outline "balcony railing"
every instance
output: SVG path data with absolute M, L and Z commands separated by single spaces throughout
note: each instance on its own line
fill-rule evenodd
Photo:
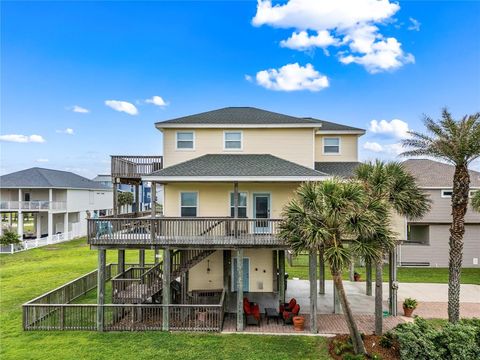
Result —
M 155 171 L 161 170 L 163 167 L 163 156 L 125 156 L 111 155 L 111 173 L 112 177 L 117 178 L 130 178 L 135 179 L 139 178 L 143 175 L 147 175 Z
M 62 201 L 44 201 L 40 200 L 38 201 L 0 201 L 0 209 L 5 210 L 66 210 L 66 202 Z
M 110 218 L 88 219 L 88 242 L 92 245 L 131 245 L 135 246 L 152 245 L 158 245 L 184 247 L 190 247 L 194 245 L 209 247 L 237 245 L 254 246 L 285 246 L 284 242 L 278 237 L 280 219 L 257 219 L 212 217 L 192 218 L 180 218 L 158 217 L 156 218 Z

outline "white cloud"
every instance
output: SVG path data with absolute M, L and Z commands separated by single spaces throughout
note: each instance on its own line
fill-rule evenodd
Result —
M 23 143 L 44 143 L 45 139 L 40 135 L 28 135 L 12 134 L 9 134 L 5 135 L 0 135 L 0 141 L 10 142 Z
M 132 103 L 124 101 L 114 100 L 105 100 L 105 105 L 111 108 L 116 111 L 123 112 L 124 112 L 130 115 L 137 115 L 138 113 L 138 109 Z
M 376 73 L 382 71 L 394 70 L 406 64 L 414 62 L 414 55 L 403 52 L 400 41 L 392 37 L 386 38 L 381 34 L 377 25 L 383 25 L 394 22 L 393 16 L 400 8 L 399 4 L 385 0 L 290 0 L 285 3 L 273 5 L 271 0 L 258 0 L 257 11 L 251 23 L 256 26 L 267 25 L 279 28 L 291 28 L 295 29 L 290 38 L 280 41 L 281 46 L 303 51 L 314 47 L 322 47 L 325 51 L 330 46 L 339 46 L 339 60 L 345 64 L 356 63 L 363 66 L 371 73 Z M 308 30 L 316 32 L 317 35 L 308 35 Z
M 169 103 L 165 102 L 163 98 L 159 96 L 154 96 L 150 99 L 146 99 L 145 102 L 151 104 L 158 106 L 163 107 L 167 106 L 168 104 Z
M 400 139 L 404 139 L 410 136 L 408 133 L 409 129 L 408 123 L 405 122 L 399 119 L 394 119 L 390 121 L 384 120 L 376 121 L 378 120 L 373 120 L 370 122 L 369 131 L 373 132 L 373 133 L 390 135 L 396 138 Z
M 65 134 L 72 135 L 74 134 L 74 130 L 71 128 L 67 128 L 63 130 L 56 130 L 57 133 L 61 133 Z
M 318 91 L 328 87 L 329 85 L 329 79 L 314 69 L 313 65 L 309 64 L 303 67 L 296 63 L 285 65 L 278 69 L 271 69 L 259 71 L 256 75 L 257 84 L 271 90 L 282 91 L 294 91 L 301 90 Z
M 421 23 L 417 20 L 411 17 L 409 19 L 411 23 L 411 25 L 406 29 L 413 31 L 420 31 L 420 29 Z
M 249 81 L 250 82 L 254 81 L 253 80 L 252 76 L 247 74 L 245 76 L 245 80 Z
M 34 160 L 38 163 L 45 163 L 49 162 L 49 159 L 45 158 L 41 158 Z
M 363 146 L 364 149 L 375 152 L 379 152 L 383 151 L 383 146 L 376 142 L 366 142 Z
M 316 35 L 310 35 L 305 31 L 296 32 L 292 33 L 291 37 L 286 40 L 282 40 L 280 43 L 280 46 L 292 49 L 301 50 L 307 50 L 311 48 L 316 47 L 325 48 L 332 45 L 336 45 L 340 42 L 336 39 L 326 30 L 318 31 Z
M 74 112 L 79 113 L 88 113 L 91 111 L 87 109 L 78 105 L 75 105 L 70 108 L 69 109 Z

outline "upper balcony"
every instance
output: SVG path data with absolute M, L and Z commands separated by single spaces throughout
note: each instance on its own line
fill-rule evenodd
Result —
M 113 178 L 136 180 L 140 179 L 143 176 L 162 169 L 163 167 L 163 156 L 131 156 L 111 155 L 111 174 Z
M 36 201 L 0 201 L 0 210 L 11 210 L 15 211 L 20 210 L 32 210 L 36 211 L 49 210 L 66 210 L 66 201 L 48 201 L 38 200 Z
M 255 219 L 222 217 L 199 217 L 191 218 L 165 217 L 154 217 L 134 218 L 128 217 L 88 219 L 88 241 L 90 245 L 110 247 L 124 247 L 142 248 L 154 246 L 165 247 L 170 246 L 176 248 L 219 248 L 242 247 L 264 247 L 287 248 L 285 242 L 278 236 L 280 219 L 259 218 Z

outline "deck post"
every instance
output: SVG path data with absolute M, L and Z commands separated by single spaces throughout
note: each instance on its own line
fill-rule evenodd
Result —
M 366 260 L 365 264 L 366 268 L 366 295 L 371 296 L 372 296 L 372 265 L 371 260 Z
M 239 198 L 238 200 L 239 195 L 238 190 L 238 182 L 234 182 L 234 225 L 234 235 L 235 239 L 237 237 L 238 227 L 237 220 L 236 220 L 238 217 L 238 206 Z
M 139 252 L 139 267 L 145 267 L 145 251 L 144 249 L 140 249 Z
M 23 214 L 21 210 L 19 210 L 17 214 L 17 233 L 20 238 L 20 242 L 21 241 L 23 240 L 24 228 L 23 218 Z M 50 234 L 49 235 L 50 237 Z
M 237 264 L 236 268 L 237 278 L 236 277 L 237 283 L 237 323 L 237 331 L 243 331 L 244 329 L 243 303 L 243 258 L 244 250 L 240 247 L 237 251 Z
M 98 263 L 97 286 L 97 331 L 104 331 L 104 314 L 105 290 L 105 284 L 106 262 L 106 249 L 98 249 Z
M 152 218 L 155 218 L 156 214 L 156 182 L 152 181 L 151 184 L 151 197 L 150 195 L 151 201 L 151 214 Z
M 140 186 L 141 185 L 137 184 L 135 186 L 135 211 L 133 212 L 137 213 L 141 211 L 140 208 Z
M 391 316 L 397 316 L 398 311 L 397 300 L 398 296 L 397 295 L 398 290 L 397 273 L 397 258 L 396 247 L 390 251 L 389 258 L 389 311 Z
M 229 250 L 223 250 L 223 286 L 226 292 L 227 291 L 228 291 L 230 287 L 229 286 L 230 270 L 231 258 L 231 251 Z
M 285 250 L 279 250 L 278 253 L 278 261 L 279 267 L 278 265 L 279 279 L 278 283 L 279 295 L 279 301 L 282 306 L 285 302 Z
M 314 250 L 310 250 L 309 255 L 309 270 L 310 292 L 310 333 L 317 333 L 317 273 L 317 252 Z
M 325 295 L 325 267 L 324 250 L 324 246 L 320 246 L 319 251 L 319 294 L 321 295 Z
M 164 331 L 169 331 L 169 316 L 170 294 L 170 278 L 171 266 L 170 268 L 171 262 L 171 252 L 170 248 L 165 248 L 163 252 L 163 267 L 162 290 L 162 302 L 163 306 L 162 329 Z
M 118 274 L 125 272 L 125 250 L 123 249 L 119 249 L 118 252 L 118 268 L 117 270 Z
M 112 178 L 113 186 L 113 214 L 115 217 L 118 216 L 118 187 L 116 181 L 116 177 Z
M 375 293 L 375 335 L 381 336 L 383 332 L 383 291 L 382 287 L 383 277 L 383 260 L 381 259 L 376 262 L 376 270 Z
M 280 289 L 279 288 L 279 272 L 278 255 L 278 251 L 273 249 L 272 254 L 272 261 L 273 267 L 272 265 L 273 283 L 273 291 L 277 293 L 278 294 Z

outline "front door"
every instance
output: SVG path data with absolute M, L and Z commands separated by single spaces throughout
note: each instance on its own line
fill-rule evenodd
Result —
M 254 207 L 253 212 L 253 216 L 256 220 L 254 226 L 255 233 L 259 234 L 264 233 L 269 233 L 270 229 L 269 222 L 265 220 L 260 219 L 268 219 L 270 216 L 270 194 L 253 194 L 253 201 Z
M 249 289 L 249 258 L 243 258 L 243 291 L 248 293 Z M 232 267 L 232 272 L 233 276 L 232 281 L 232 291 L 237 291 L 237 257 L 233 258 Z

